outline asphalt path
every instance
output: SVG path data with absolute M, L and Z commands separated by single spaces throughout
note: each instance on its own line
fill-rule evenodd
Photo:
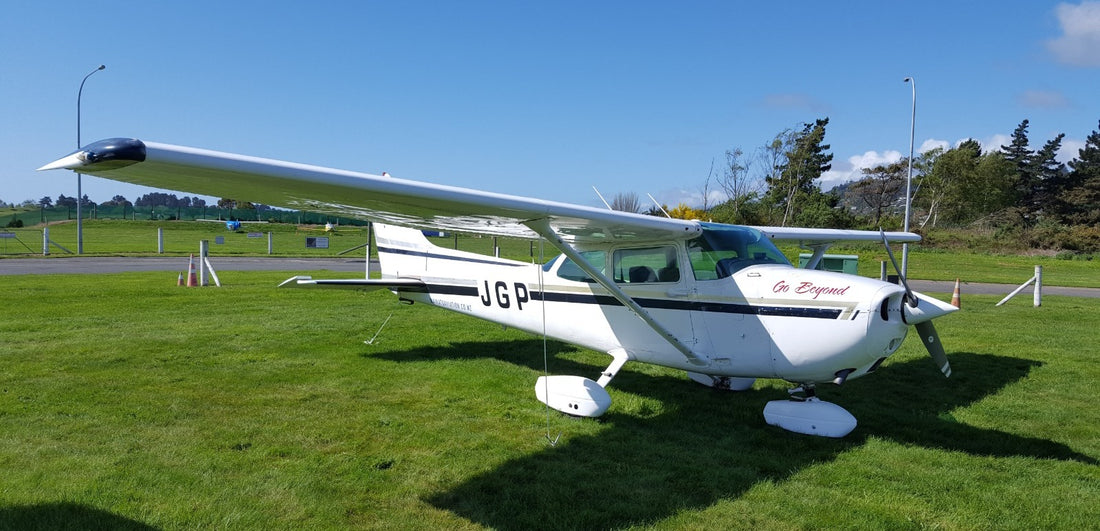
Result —
M 151 271 L 187 271 L 188 258 L 180 257 L 60 257 L 56 258 L 20 258 L 0 259 L 0 275 L 47 274 L 92 274 Z M 210 259 L 216 271 L 317 271 L 321 270 L 363 273 L 365 259 L 341 258 L 228 257 L 215 257 Z M 1019 285 L 962 282 L 960 289 L 962 295 L 971 294 L 1006 295 Z M 1043 294 L 1095 298 L 1100 298 L 1100 288 L 1066 287 L 1043 285 Z M 911 288 L 919 292 L 952 293 L 955 281 L 910 280 Z M 370 271 L 378 271 L 378 262 L 372 259 Z M 1032 290 L 1029 286 L 1019 296 L 1029 296 Z
M 129 272 L 172 271 L 187 272 L 189 257 L 59 257 L 55 258 L 17 258 L 0 260 L 0 275 L 47 274 L 95 274 Z M 224 257 L 211 257 L 210 261 L 216 271 L 309 271 L 324 270 L 363 273 L 365 259 L 341 258 Z M 372 260 L 371 271 L 378 271 L 378 265 L 376 260 Z

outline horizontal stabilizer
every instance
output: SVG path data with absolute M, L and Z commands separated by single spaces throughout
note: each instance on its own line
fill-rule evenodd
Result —
M 295 276 L 281 283 L 278 287 L 318 287 L 368 290 L 385 289 L 423 290 L 427 287 L 422 281 L 415 279 L 314 279 L 310 276 Z

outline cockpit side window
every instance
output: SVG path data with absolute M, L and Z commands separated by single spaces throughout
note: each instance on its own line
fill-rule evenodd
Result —
M 727 277 L 748 266 L 762 264 L 778 264 L 791 265 L 785 256 L 760 231 L 747 227 L 711 224 L 703 224 L 703 233 L 698 237 L 687 242 L 688 254 L 696 280 L 713 280 Z
M 680 282 L 680 273 L 676 246 L 660 246 L 634 249 L 616 249 L 613 254 L 613 274 L 615 283 L 665 283 Z
M 562 257 L 562 263 L 557 272 L 557 276 L 564 279 L 573 281 L 593 283 L 596 281 L 589 276 L 573 261 L 567 257 Z M 579 254 L 597 270 L 603 271 L 606 263 L 606 252 L 601 250 L 599 251 L 583 251 Z

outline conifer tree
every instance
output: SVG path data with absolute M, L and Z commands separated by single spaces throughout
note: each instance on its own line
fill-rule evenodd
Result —
M 1067 222 L 1094 225 L 1100 224 L 1100 124 L 1087 138 L 1085 146 L 1079 150 L 1078 157 L 1069 162 L 1070 171 L 1068 175 L 1065 189 L 1060 198 L 1063 205 L 1063 212 Z

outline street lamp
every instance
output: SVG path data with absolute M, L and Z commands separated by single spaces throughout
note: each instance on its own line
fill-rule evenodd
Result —
M 903 81 L 911 84 L 912 88 L 912 106 L 911 127 L 910 144 L 906 190 L 906 196 L 903 229 L 905 232 L 909 232 L 910 218 L 911 192 L 912 171 L 914 150 L 915 122 L 916 100 L 915 79 L 912 77 L 906 77 Z M 908 251 L 908 244 L 903 242 L 902 261 L 902 269 L 901 273 L 903 277 L 907 278 Z
M 82 215 L 82 198 L 81 173 L 77 172 L 77 182 L 78 186 L 77 201 L 77 239 L 77 254 L 83 254 Z M 84 84 L 90 76 L 99 71 L 105 69 L 105 65 L 101 65 L 87 74 L 83 79 L 78 90 L 77 109 L 77 149 L 81 149 L 81 97 Z

